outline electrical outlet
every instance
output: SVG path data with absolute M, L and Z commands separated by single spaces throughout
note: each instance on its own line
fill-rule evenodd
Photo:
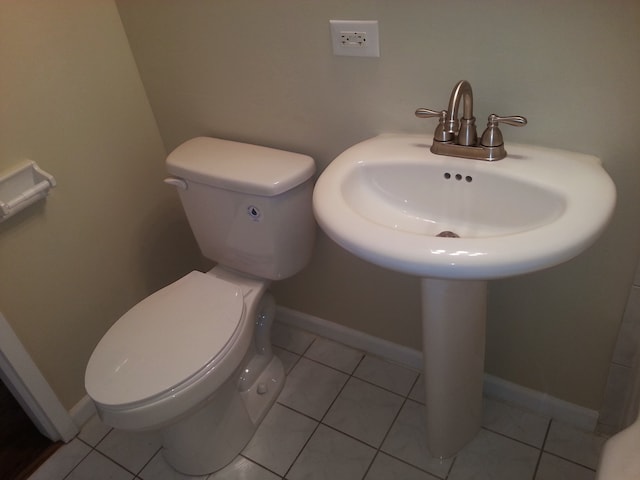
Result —
M 340 42 L 342 47 L 349 47 L 362 48 L 366 47 L 367 43 L 367 32 L 357 32 L 345 31 L 340 33 Z
M 355 56 L 376 57 L 380 57 L 379 47 L 378 21 L 360 21 L 330 20 L 330 29 L 334 55 L 345 56 Z

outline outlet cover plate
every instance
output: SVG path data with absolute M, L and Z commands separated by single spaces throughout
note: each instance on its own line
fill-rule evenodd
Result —
M 378 20 L 329 20 L 330 25 L 331 37 L 334 55 L 346 56 L 380 57 L 379 46 Z

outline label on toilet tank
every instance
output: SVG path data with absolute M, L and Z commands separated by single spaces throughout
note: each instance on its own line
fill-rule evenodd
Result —
M 247 207 L 247 212 L 249 216 L 250 216 L 252 220 L 258 222 L 262 220 L 262 214 L 260 210 L 257 206 L 251 205 Z

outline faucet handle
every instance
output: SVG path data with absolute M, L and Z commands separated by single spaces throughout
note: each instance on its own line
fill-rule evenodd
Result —
M 493 126 L 498 126 L 499 123 L 503 123 L 514 126 L 523 126 L 527 124 L 527 119 L 522 116 L 506 116 L 502 117 L 495 114 L 491 114 L 488 118 L 488 127 Z
M 415 116 L 419 118 L 423 118 L 442 117 L 444 113 L 446 116 L 446 111 L 437 111 L 425 108 L 418 108 L 415 112 Z
M 485 130 L 481 138 L 481 145 L 488 147 L 497 147 L 504 144 L 502 133 L 498 127 L 501 122 L 513 126 L 523 126 L 527 124 L 527 118 L 520 116 L 499 116 L 495 114 L 491 114 L 488 118 L 487 128 Z
M 448 131 L 444 128 L 448 113 L 446 110 L 437 111 L 425 108 L 418 108 L 415 112 L 415 116 L 419 118 L 426 118 L 439 117 L 439 123 L 434 133 L 434 140 L 442 142 L 448 142 L 452 141 L 453 137 L 453 133 Z

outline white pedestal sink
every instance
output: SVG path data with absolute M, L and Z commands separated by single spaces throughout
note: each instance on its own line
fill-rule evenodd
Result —
M 430 152 L 431 139 L 425 136 L 399 135 L 382 135 L 355 145 L 336 158 L 320 176 L 314 191 L 314 211 L 320 226 L 334 241 L 353 254 L 380 266 L 421 277 L 423 314 L 423 346 L 427 420 L 427 444 L 433 457 L 451 457 L 476 435 L 481 423 L 485 333 L 487 280 L 527 273 L 557 265 L 579 254 L 595 241 L 605 228 L 615 205 L 615 186 L 596 157 L 570 152 L 523 145 L 511 145 L 506 159 L 490 162 L 435 155 Z

